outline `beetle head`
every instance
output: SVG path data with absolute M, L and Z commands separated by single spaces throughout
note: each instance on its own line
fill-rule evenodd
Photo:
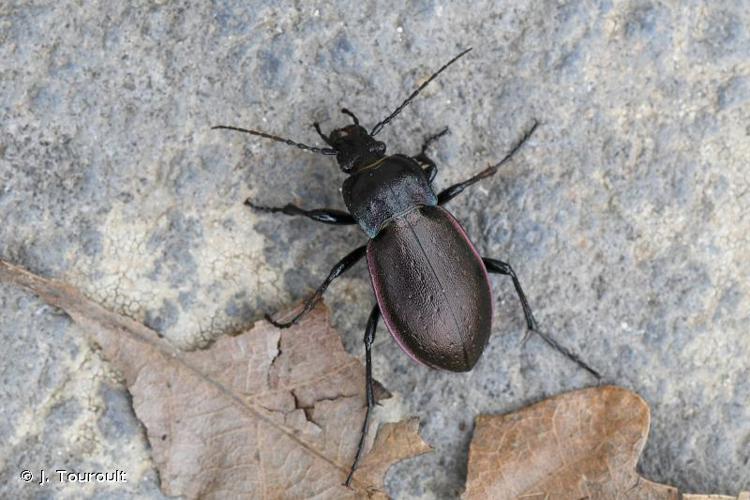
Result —
M 354 173 L 359 169 L 369 165 L 384 157 L 386 150 L 386 144 L 376 140 L 361 126 L 357 124 L 353 124 L 342 128 L 333 130 L 330 134 L 329 139 L 330 146 L 337 151 L 336 158 L 341 170 L 347 173 Z

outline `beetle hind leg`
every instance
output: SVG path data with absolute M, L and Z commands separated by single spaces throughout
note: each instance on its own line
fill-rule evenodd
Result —
M 597 371 L 592 368 L 577 355 L 565 347 L 560 344 L 554 339 L 539 329 L 519 280 L 515 272 L 510 265 L 499 260 L 488 258 L 482 258 L 488 272 L 510 276 L 522 307 L 526 321 L 528 330 L 527 334 L 524 339 L 526 341 L 530 333 L 537 333 L 546 343 L 590 373 L 599 380 L 601 376 Z
M 376 304 L 373 308 L 368 320 L 364 337 L 366 366 L 366 412 L 354 461 L 350 471 L 344 484 L 350 486 L 353 475 L 360 460 L 367 433 L 371 410 L 375 403 L 373 387 L 371 352 L 372 345 L 374 341 L 378 320 L 380 315 L 379 306 Z

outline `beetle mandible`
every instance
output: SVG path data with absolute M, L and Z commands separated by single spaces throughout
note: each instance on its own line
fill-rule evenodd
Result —
M 459 372 L 472 370 L 484 349 L 491 333 L 492 301 L 488 272 L 510 277 L 521 304 L 529 332 L 537 333 L 550 345 L 596 377 L 601 375 L 576 355 L 539 330 L 518 278 L 509 264 L 492 258 L 481 257 L 460 224 L 443 206 L 466 188 L 492 175 L 516 153 L 537 128 L 536 120 L 502 159 L 466 180 L 453 185 L 435 194 L 431 184 L 437 173 L 437 165 L 427 155 L 428 146 L 448 132 L 448 128 L 426 139 L 419 154 L 412 157 L 401 154 L 386 156 L 386 145 L 374 137 L 391 121 L 431 82 L 448 67 L 469 52 L 469 48 L 448 61 L 404 100 L 393 112 L 367 132 L 353 113 L 347 109 L 340 110 L 352 119 L 353 123 L 324 135 L 318 123 L 313 126 L 328 147 L 314 147 L 256 130 L 220 125 L 211 128 L 233 130 L 269 139 L 319 154 L 335 156 L 342 171 L 349 175 L 343 183 L 342 194 L 348 212 L 327 208 L 306 210 L 292 204 L 276 207 L 258 205 L 247 199 L 245 204 L 258 211 L 303 216 L 323 223 L 341 225 L 359 224 L 369 238 L 367 244 L 356 248 L 337 263 L 322 284 L 305 302 L 302 310 L 289 321 L 279 323 L 266 314 L 266 319 L 278 327 L 285 328 L 292 325 L 313 308 L 331 282 L 366 256 L 376 303 L 369 316 L 364 337 L 366 368 L 366 413 L 355 458 L 345 483 L 349 486 L 362 453 L 371 410 L 374 404 L 371 352 L 378 320 L 382 316 L 388 330 L 401 348 L 415 360 L 430 367 Z

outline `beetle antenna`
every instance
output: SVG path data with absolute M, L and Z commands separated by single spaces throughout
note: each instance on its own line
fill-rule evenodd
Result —
M 287 144 L 287 145 L 294 146 L 300 149 L 324 155 L 337 155 L 337 150 L 330 148 L 321 148 L 310 146 L 287 139 L 259 131 L 231 126 L 218 125 L 211 127 L 212 130 L 219 129 L 223 129 L 236 131 L 258 136 Z
M 374 126 L 369 135 L 373 136 L 377 135 L 382 129 L 386 125 L 402 111 L 422 90 L 442 72 L 464 55 L 473 49 L 472 48 L 468 48 L 456 56 L 444 65 L 438 70 L 403 102 L 399 106 L 398 108 L 386 118 Z

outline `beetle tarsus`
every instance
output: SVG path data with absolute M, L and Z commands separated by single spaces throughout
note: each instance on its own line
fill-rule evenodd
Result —
M 482 258 L 488 272 L 510 276 L 522 307 L 527 325 L 527 332 L 522 342 L 525 343 L 528 339 L 531 333 L 535 333 L 539 336 L 552 347 L 598 379 L 601 379 L 601 375 L 586 363 L 577 355 L 560 344 L 550 336 L 540 331 L 519 280 L 515 272 L 509 264 L 496 259 L 486 258 Z
M 255 210 L 263 212 L 271 212 L 271 213 L 280 211 L 281 209 L 280 207 L 276 209 L 273 207 L 269 207 L 265 206 L 257 205 L 252 202 L 250 198 L 248 198 L 244 201 L 244 205 L 245 205 Z
M 263 318 L 277 328 L 285 329 L 290 327 L 291 325 L 292 327 L 293 322 L 279 322 L 273 319 L 271 315 L 268 313 L 266 313 Z
M 429 146 L 433 143 L 450 132 L 449 127 L 445 127 L 443 130 L 431 136 L 426 137 L 424 141 L 423 145 L 421 149 L 421 154 L 424 154 Z
M 367 433 L 371 410 L 375 403 L 373 385 L 371 351 L 374 340 L 380 313 L 379 307 L 376 303 L 369 316 L 364 337 L 366 366 L 366 401 L 367 407 L 355 458 L 344 485 L 349 487 L 354 473 L 361 457 Z
M 321 297 L 322 293 L 320 294 L 316 291 L 305 303 L 304 308 L 296 315 L 288 321 L 280 322 L 273 320 L 269 314 L 265 314 L 265 318 L 276 327 L 279 328 L 285 329 L 290 327 L 297 323 L 306 313 L 310 311 Z
M 591 367 L 574 353 L 558 343 L 558 342 L 551 337 L 537 329 L 530 331 L 538 335 L 549 345 L 559 352 L 564 355 L 588 372 L 598 380 L 601 380 L 602 376 L 599 372 Z

